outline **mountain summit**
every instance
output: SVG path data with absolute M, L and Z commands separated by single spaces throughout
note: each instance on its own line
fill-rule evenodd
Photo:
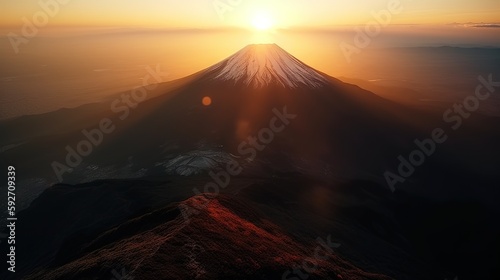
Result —
M 257 88 L 267 86 L 272 83 L 276 83 L 284 87 L 296 88 L 302 85 L 313 87 L 320 87 L 328 83 L 328 80 L 320 73 L 302 62 L 275 44 L 257 44 L 247 46 L 233 55 L 208 69 L 215 72 L 215 79 L 227 81 L 232 80 L 236 82 L 240 82 Z

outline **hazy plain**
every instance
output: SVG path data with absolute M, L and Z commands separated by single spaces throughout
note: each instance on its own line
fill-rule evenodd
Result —
M 0 119 L 52 111 L 65 107 L 75 107 L 83 104 L 101 101 L 113 94 L 141 85 L 148 65 L 153 66 L 160 65 L 163 72 L 168 72 L 165 82 L 187 76 L 215 64 L 248 44 L 274 42 L 307 64 L 333 77 L 364 80 L 377 85 L 409 88 L 423 94 L 421 99 L 431 99 L 436 100 L 454 98 L 458 99 L 474 90 L 478 75 L 493 74 L 496 78 L 500 73 L 500 28 L 484 28 L 456 25 L 435 27 L 427 26 L 404 26 L 391 26 L 381 30 L 380 35 L 370 38 L 370 44 L 351 55 L 348 60 L 339 45 L 345 43 L 355 46 L 356 26 L 345 26 L 321 29 L 277 30 L 265 36 L 260 36 L 246 30 L 184 30 L 99 28 L 45 29 L 27 43 L 20 45 L 18 55 L 14 51 L 7 36 L 9 32 L 21 32 L 13 28 L 1 30 L 0 51 L 0 105 Z M 455 48 L 442 48 L 448 45 Z

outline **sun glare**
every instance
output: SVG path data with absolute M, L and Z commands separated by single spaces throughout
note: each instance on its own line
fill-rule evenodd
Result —
M 263 31 L 264 30 L 269 30 L 272 26 L 273 28 L 273 21 L 271 17 L 268 13 L 261 12 L 254 15 L 252 20 L 252 24 L 255 29 Z

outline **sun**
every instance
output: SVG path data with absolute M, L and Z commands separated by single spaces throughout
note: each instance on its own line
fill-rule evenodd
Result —
M 272 17 L 267 13 L 263 12 L 259 12 L 254 15 L 252 19 L 252 24 L 255 29 L 263 31 L 268 30 L 273 27 L 274 23 Z

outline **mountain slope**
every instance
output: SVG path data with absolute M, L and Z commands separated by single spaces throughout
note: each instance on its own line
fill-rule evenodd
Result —
M 304 260 L 314 261 L 315 250 L 322 244 L 332 244 L 325 261 L 318 261 L 318 268 L 310 275 L 312 279 L 325 279 L 325 274 L 334 279 L 339 275 L 346 279 L 390 279 L 379 274 L 386 275 L 399 280 L 444 279 L 459 271 L 468 280 L 480 275 L 482 279 L 491 279 L 495 262 L 499 229 L 490 223 L 496 217 L 488 209 L 441 204 L 439 211 L 425 199 L 404 200 L 402 204 L 386 190 L 370 182 L 325 183 L 297 174 L 278 174 L 269 178 L 254 178 L 234 177 L 230 186 L 217 196 L 208 194 L 192 196 L 191 187 L 211 181 L 208 176 L 184 177 L 167 177 L 168 181 L 130 180 L 114 180 L 98 181 L 81 185 L 57 185 L 48 190 L 27 209 L 19 214 L 18 242 L 19 264 L 17 276 L 32 275 L 27 279 L 112 279 L 112 271 L 124 269 L 137 279 L 211 279 L 281 279 L 282 274 L 296 267 L 301 267 Z M 286 279 L 301 278 L 291 273 Z M 451 215 L 460 211 L 460 217 Z M 458 243 L 460 250 L 453 249 Z
M 194 208 L 203 210 L 186 222 L 177 208 L 165 208 L 126 222 L 102 234 L 87 246 L 88 252 L 78 259 L 55 269 L 46 269 L 25 279 L 102 279 L 110 275 L 114 264 L 118 263 L 128 271 L 130 275 L 137 279 L 280 279 L 286 271 L 308 259 L 317 263 L 317 267 L 309 275 L 309 279 L 324 279 L 328 277 L 332 279 L 392 279 L 381 275 L 363 272 L 332 252 L 336 249 L 329 247 L 330 239 L 324 241 L 325 247 L 321 247 L 322 259 L 314 260 L 314 250 L 319 244 L 302 244 L 291 238 L 259 214 L 249 205 L 232 197 L 222 195 L 217 197 L 203 196 L 191 198 L 181 204 Z

